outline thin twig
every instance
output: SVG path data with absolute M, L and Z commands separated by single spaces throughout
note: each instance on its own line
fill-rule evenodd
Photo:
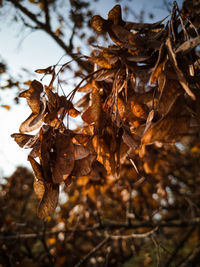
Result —
M 181 267 L 196 266 L 198 266 L 200 257 L 200 246 L 199 246 L 196 248 L 195 249 L 193 253 L 189 253 L 188 258 L 184 260 L 185 261 L 181 264 L 177 266 Z
M 45 234 L 46 236 L 57 235 L 60 233 L 80 233 L 84 232 L 100 230 L 105 231 L 106 229 L 113 230 L 122 229 L 120 228 L 129 229 L 135 229 L 147 227 L 148 228 L 157 228 L 155 227 L 164 228 L 174 228 L 176 227 L 181 228 L 189 226 L 199 226 L 200 224 L 200 217 L 197 217 L 190 220 L 184 221 L 180 220 L 162 221 L 158 222 L 154 221 L 150 221 L 138 222 L 129 224 L 125 223 L 117 223 L 110 221 L 103 221 L 101 225 L 97 224 L 96 223 L 93 227 L 89 227 L 80 229 L 70 229 L 54 231 L 46 231 Z M 0 236 L 0 240 L 8 240 L 21 239 L 25 239 L 38 238 L 44 235 L 43 231 L 38 233 L 18 234 L 5 236 L 3 235 Z
M 157 243 L 156 239 L 151 236 L 151 239 L 155 246 L 157 250 L 157 256 L 156 254 L 157 258 L 157 267 L 161 266 L 160 265 L 160 260 L 161 256 L 160 251 L 160 244 Z
M 135 234 L 137 233 L 133 233 L 129 235 L 108 235 L 109 238 L 115 240 L 123 239 L 124 240 L 132 238 L 145 238 L 151 235 L 158 230 L 158 226 L 153 229 L 145 233 L 141 233 L 141 234 L 139 233 Z
M 91 70 L 91 67 L 85 63 L 85 62 L 80 59 L 77 59 L 77 58 L 74 54 L 71 49 L 71 47 L 67 46 L 64 41 L 57 36 L 50 28 L 46 22 L 44 23 L 39 20 L 38 20 L 37 16 L 21 4 L 22 3 L 16 0 L 7 0 L 10 2 L 15 6 L 15 8 L 19 10 L 36 24 L 40 29 L 44 31 L 55 40 L 60 47 L 63 48 L 66 53 L 77 62 L 79 66 L 88 72 L 92 71 Z
M 83 258 L 74 266 L 77 267 L 78 267 L 82 265 L 95 253 L 100 249 L 109 241 L 109 237 L 107 237 L 95 247 Z
M 165 267 L 167 267 L 171 266 L 171 264 L 175 258 L 180 249 L 184 246 L 185 243 L 190 237 L 194 231 L 196 227 L 197 226 L 193 226 L 189 231 L 178 244 L 175 248 L 170 257 L 167 261 L 165 265 Z
M 47 0 L 43 0 L 44 5 L 45 19 L 45 23 L 48 29 L 49 28 L 50 30 L 51 26 L 50 28 L 50 23 L 49 8 L 49 4 Z

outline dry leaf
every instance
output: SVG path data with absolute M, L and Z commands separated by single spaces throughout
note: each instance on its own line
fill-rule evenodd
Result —
M 87 123 L 90 124 L 94 122 L 95 122 L 95 117 L 92 111 L 92 106 L 89 106 L 83 113 L 81 116 L 82 120 Z
M 146 120 L 148 115 L 148 110 L 147 106 L 143 104 L 137 103 L 135 101 L 131 101 L 131 106 L 132 112 L 136 117 Z
M 89 92 L 90 91 L 92 87 L 92 83 L 87 83 L 83 86 L 79 87 L 78 92 Z
M 42 93 L 43 89 L 43 87 L 41 83 L 36 80 L 33 80 L 30 85 L 29 89 L 19 94 L 19 97 L 23 97 L 26 98 L 27 101 L 29 106 L 34 114 L 38 114 L 40 111 L 40 105 L 41 107 L 40 100 L 40 94 Z
M 81 107 L 84 108 L 84 109 L 88 107 L 88 104 L 90 100 L 90 94 L 88 93 L 86 94 L 75 103 L 75 106 L 79 108 Z
M 83 145 L 74 145 L 74 158 L 75 160 L 79 160 L 84 158 L 88 156 L 90 152 L 87 148 L 88 147 L 84 147 Z
M 45 113 L 46 107 L 46 102 L 44 99 L 40 104 L 40 108 L 38 113 L 31 113 L 31 114 L 20 126 L 19 130 L 21 133 L 34 131 L 35 130 L 41 126 L 43 122 L 43 114 Z
M 138 145 L 138 144 L 134 139 L 131 133 L 129 132 L 127 131 L 129 130 L 124 129 L 123 133 L 122 138 L 125 144 L 129 147 L 133 149 L 136 149 Z
M 76 117 L 81 113 L 73 107 L 72 107 L 68 109 L 67 112 L 70 116 L 75 118 Z
M 151 144 L 157 141 L 162 142 L 174 142 L 178 140 L 184 134 L 188 133 L 189 125 L 189 116 L 186 114 L 182 114 L 181 115 L 180 110 L 182 103 L 179 97 L 178 99 L 177 97 L 171 105 L 167 114 L 162 118 L 156 122 L 152 122 L 147 130 L 145 130 L 144 134 L 141 141 L 142 144 Z
M 90 22 L 92 28 L 98 33 L 101 33 L 106 30 L 105 29 L 106 22 L 101 16 L 97 15 L 93 16 Z
M 49 66 L 49 67 L 43 69 L 39 69 L 35 70 L 36 73 L 45 74 L 51 74 L 54 69 L 53 66 Z
M 40 162 L 42 167 L 44 180 L 51 183 L 52 181 L 52 175 L 51 168 L 54 163 L 53 159 L 52 161 L 52 156 L 54 160 L 54 158 L 55 152 L 51 150 L 54 148 L 55 142 L 55 137 L 53 133 L 53 128 L 49 126 L 45 125 L 41 127 L 39 134 L 40 142 L 41 144 L 39 154 Z
M 108 16 L 108 20 L 112 21 L 114 25 L 117 25 L 125 23 L 122 20 L 121 7 L 120 5 L 116 5 L 109 11 Z
M 96 155 L 94 154 L 89 154 L 88 156 L 79 160 L 76 160 L 75 163 L 74 168 L 72 172 L 72 175 L 76 177 L 84 176 L 90 173 L 92 166 L 93 163 L 96 159 Z
M 34 135 L 23 134 L 19 133 L 13 133 L 11 136 L 19 146 L 23 148 L 30 140 L 34 138 Z M 31 147 L 33 146 L 28 146 Z
M 56 135 L 55 146 L 55 161 L 52 167 L 52 178 L 54 183 L 59 183 L 67 179 L 67 178 L 71 173 L 74 167 L 74 146 L 72 142 L 71 137 L 69 133 L 59 133 Z
M 49 183 L 45 182 L 44 184 L 45 190 L 43 197 L 40 203 L 38 208 L 38 212 L 37 213 L 39 218 L 43 219 L 49 215 L 50 213 L 54 211 L 57 205 L 58 201 L 59 189 L 59 185 L 57 184 Z
M 35 177 L 38 179 L 38 180 L 43 182 L 44 180 L 42 169 L 42 167 L 33 157 L 29 155 L 28 158 L 28 160 L 31 164 L 32 168 L 34 172 Z
M 35 130 L 41 126 L 42 124 L 43 123 L 41 114 L 33 114 L 33 113 L 21 124 L 19 129 L 20 133 L 29 132 L 31 132 Z
M 159 55 L 155 66 L 153 70 L 150 78 L 150 82 L 151 84 L 155 83 L 158 79 L 161 73 L 164 70 L 167 59 L 166 54 L 166 49 L 164 44 L 163 43 L 160 47 L 159 51 Z
M 5 105 L 2 105 L 0 106 L 6 109 L 9 110 L 11 109 L 10 105 L 7 105 L 3 104 Z
M 195 37 L 194 39 L 186 41 L 182 44 L 176 49 L 175 53 L 181 53 L 185 54 L 189 52 L 193 49 L 200 44 L 200 36 Z
M 166 45 L 168 49 L 168 51 L 169 57 L 173 65 L 179 79 L 179 81 L 186 93 L 194 100 L 196 99 L 195 95 L 194 94 L 189 87 L 188 83 L 183 73 L 180 69 L 177 62 L 176 55 L 173 51 L 171 43 L 169 36 L 166 40 Z
M 42 199 L 45 191 L 45 188 L 42 182 L 39 180 L 34 179 L 33 188 L 35 193 L 39 199 Z

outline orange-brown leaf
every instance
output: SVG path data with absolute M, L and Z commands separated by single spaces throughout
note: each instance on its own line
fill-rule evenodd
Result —
M 42 125 L 43 121 L 43 114 L 45 113 L 46 107 L 46 102 L 44 98 L 42 102 L 41 101 L 41 106 L 39 112 L 37 113 L 31 113 L 31 114 L 20 126 L 19 131 L 22 133 L 26 132 L 30 132 L 36 129 Z
M 121 23 L 122 22 L 121 7 L 120 5 L 116 5 L 109 11 L 108 15 L 108 19 L 112 21 L 114 24 L 115 25 L 117 25 Z
M 75 160 L 79 160 L 84 158 L 88 156 L 90 152 L 87 148 L 82 145 L 74 145 L 74 158 Z
M 96 159 L 96 155 L 94 154 L 90 154 L 86 157 L 75 161 L 74 169 L 72 173 L 73 176 L 77 177 L 84 176 L 90 173 L 92 166 L 92 164 L 95 160 Z
M 58 133 L 56 137 L 55 150 L 56 156 L 54 166 L 53 165 L 52 178 L 54 183 L 59 183 L 67 179 L 67 178 L 71 173 L 74 167 L 74 146 L 71 139 L 70 135 L 67 133 L 62 134 Z
M 28 160 L 31 164 L 32 168 L 34 172 L 35 177 L 40 181 L 44 181 L 44 179 L 42 171 L 42 167 L 34 158 L 29 155 L 28 158 Z
M 89 106 L 83 113 L 81 116 L 83 121 L 89 124 L 93 123 L 94 121 L 95 123 L 95 117 L 92 111 L 92 106 Z
M 70 108 L 67 112 L 70 116 L 75 118 L 76 117 L 81 113 L 76 109 L 73 107 L 74 108 Z
M 34 130 L 35 130 L 42 125 L 42 119 L 41 114 L 37 114 L 31 113 L 31 115 L 21 124 L 19 129 L 20 133 L 29 132 L 33 131 Z
M 44 180 L 47 182 L 52 182 L 52 174 L 51 170 L 52 158 L 52 154 L 54 155 L 51 151 L 55 142 L 55 138 L 53 134 L 53 128 L 49 126 L 45 125 L 43 126 L 42 126 L 39 133 L 40 143 L 41 143 L 40 148 L 39 154 L 40 162 L 42 166 Z
M 146 106 L 146 105 L 138 103 L 135 103 L 135 101 L 131 101 L 131 104 L 132 112 L 136 117 L 146 120 L 148 115 L 148 110 Z
M 36 80 L 33 80 L 30 85 L 29 89 L 19 94 L 19 97 L 23 97 L 26 98 L 27 101 L 29 106 L 34 114 L 39 113 L 40 111 L 40 105 L 41 107 L 40 100 L 40 94 L 42 93 L 43 89 L 43 87 L 41 83 Z
M 96 84 L 94 83 L 94 86 L 92 90 L 92 105 L 91 109 L 92 115 L 94 118 L 95 122 L 98 128 L 99 126 L 100 128 L 100 123 L 104 122 L 102 120 L 102 108 L 101 97 L 99 92 L 99 88 L 96 86 L 95 86 Z
M 34 136 L 32 135 L 17 133 L 13 133 L 11 136 L 19 146 L 23 148 L 27 143 L 27 142 L 31 140 Z
M 35 193 L 39 199 L 42 199 L 44 194 L 45 190 L 44 184 L 39 180 L 34 179 L 33 188 Z
M 152 84 L 156 82 L 157 81 L 160 74 L 163 70 L 166 62 L 164 61 L 160 63 L 154 70 L 151 75 L 150 79 L 150 83 Z
M 189 124 L 190 120 L 188 115 L 180 112 L 182 105 L 183 104 L 179 98 L 175 99 L 170 108 L 167 114 L 155 123 L 151 123 L 150 127 L 146 130 L 142 138 L 141 143 L 144 144 L 151 144 L 157 141 L 162 142 L 174 142 L 179 140 L 182 135 L 187 133 L 189 129 Z
M 53 70 L 52 66 L 49 66 L 49 67 L 42 69 L 38 69 L 34 71 L 37 73 L 44 74 L 42 73 L 47 74 L 51 74 Z
M 150 83 L 152 84 L 156 82 L 157 81 L 160 74 L 164 69 L 167 59 L 166 54 L 166 50 L 164 45 L 161 45 L 159 51 L 159 55 L 155 66 L 152 72 L 150 79 Z
M 91 90 L 92 86 L 92 84 L 91 83 L 87 83 L 83 86 L 79 87 L 78 91 L 81 92 L 89 92 Z
M 124 131 L 122 137 L 123 140 L 125 144 L 129 146 L 130 148 L 135 149 L 138 145 L 138 144 L 134 139 L 130 132 L 127 132 L 129 131 L 124 129 Z
M 38 210 L 38 217 L 42 219 L 46 217 L 52 212 L 54 211 L 57 205 L 58 201 L 59 190 L 59 186 L 58 184 L 50 183 L 46 183 L 46 182 L 44 183 L 45 191 L 43 197 L 39 205 Z
M 9 110 L 11 109 L 10 105 L 7 105 L 3 104 L 5 105 L 2 105 L 0 106 L 6 109 Z
M 93 16 L 90 22 L 92 28 L 98 33 L 102 33 L 104 30 L 105 25 L 105 21 L 101 16 L 97 15 L 96 15 L 94 16 Z

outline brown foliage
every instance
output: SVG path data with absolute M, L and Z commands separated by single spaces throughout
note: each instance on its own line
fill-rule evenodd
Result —
M 98 15 L 92 18 L 91 25 L 98 33 L 107 32 L 114 43 L 107 48 L 96 46 L 88 60 L 94 62 L 97 66 L 97 70 L 84 79 L 86 83 L 84 87 L 90 96 L 90 100 L 84 96 L 78 103 L 79 107 L 83 106 L 81 117 L 85 123 L 84 127 L 80 127 L 74 131 L 67 128 L 63 121 L 66 114 L 75 118 L 79 113 L 72 104 L 72 98 L 81 85 L 76 87 L 70 99 L 53 91 L 53 84 L 55 77 L 55 71 L 53 67 L 36 70 L 37 73 L 43 73 L 52 75 L 52 79 L 49 85 L 44 88 L 40 82 L 35 80 L 30 83 L 29 89 L 21 93 L 19 97 L 25 97 L 32 112 L 30 116 L 20 125 L 20 133 L 11 135 L 21 147 L 31 147 L 34 152 L 30 152 L 29 160 L 34 170 L 36 177 L 44 187 L 44 194 L 39 209 L 39 217 L 44 217 L 56 207 L 59 184 L 94 172 L 94 160 L 104 165 L 108 175 L 119 176 L 125 165 L 132 164 L 133 158 L 138 164 L 136 171 L 149 173 L 144 150 L 146 145 L 159 144 L 161 145 L 178 142 L 183 136 L 187 136 L 190 132 L 195 133 L 192 129 L 192 123 L 199 120 L 195 115 L 195 110 L 190 103 L 197 101 L 199 85 L 191 80 L 199 73 L 198 58 L 194 51 L 199 41 L 199 36 L 188 42 L 189 34 L 176 5 L 174 5 L 173 13 L 169 21 L 163 25 L 163 21 L 152 24 L 138 24 L 122 21 L 121 8 L 117 4 L 108 14 L 107 21 Z M 41 126 L 39 133 L 34 136 L 25 134 L 36 129 Z M 86 141 L 82 143 L 77 140 L 76 135 L 86 137 Z M 38 156 L 39 164 L 35 160 Z M 42 91 L 45 96 L 41 98 Z
M 95 46 L 88 60 L 94 64 L 95 71 L 86 76 L 82 80 L 68 96 L 60 95 L 54 90 L 55 76 L 55 66 L 49 69 L 37 70 L 38 74 L 51 71 L 52 79 L 49 85 L 44 87 L 40 82 L 33 81 L 29 89 L 20 95 L 25 97 L 32 111 L 30 117 L 22 123 L 19 134 L 11 135 L 21 147 L 31 148 L 29 159 L 35 174 L 34 190 L 41 200 L 38 210 L 39 217 L 44 218 L 55 209 L 58 201 L 59 184 L 64 184 L 69 200 L 66 204 L 66 213 L 69 226 L 75 227 L 79 220 L 80 225 L 94 226 L 94 222 L 98 222 L 98 227 L 102 230 L 109 229 L 107 234 L 99 235 L 111 240 L 132 239 L 129 226 L 135 223 L 144 222 L 139 231 L 137 237 L 145 237 L 143 227 L 147 221 L 146 227 L 151 229 L 149 235 L 158 230 L 158 221 L 155 217 L 156 213 L 164 222 L 179 218 L 185 222 L 184 212 L 185 208 L 182 198 L 189 202 L 191 206 L 198 201 L 199 194 L 196 190 L 199 180 L 198 176 L 199 166 L 192 164 L 193 160 L 199 153 L 199 73 L 199 55 L 196 48 L 199 43 L 199 38 L 196 30 L 196 36 L 191 36 L 189 28 L 195 26 L 182 14 L 175 3 L 169 21 L 161 21 L 152 24 L 127 22 L 122 20 L 120 5 L 115 6 L 108 14 L 108 19 L 104 19 L 97 15 L 92 18 L 91 25 L 98 34 L 107 33 L 114 43 L 107 47 Z M 69 116 L 76 117 L 80 112 L 83 124 L 74 130 L 70 129 L 64 119 L 69 120 Z M 127 223 L 115 231 L 103 224 L 102 220 L 126 221 Z M 186 216 L 192 221 L 198 216 L 199 204 Z M 74 96 L 78 91 L 86 93 L 75 105 L 73 101 Z M 24 133 L 40 127 L 39 131 L 35 136 Z M 128 243 L 124 242 L 121 249 L 124 253 L 128 251 Z M 170 235 L 170 231 L 163 230 L 163 234 Z M 76 215 L 81 209 L 81 214 L 78 220 Z M 188 170 L 194 166 L 194 174 Z M 140 249 L 135 244 L 135 251 Z M 115 256 L 120 253 L 116 250 Z

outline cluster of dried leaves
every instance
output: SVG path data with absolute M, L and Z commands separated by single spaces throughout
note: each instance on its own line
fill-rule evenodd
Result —
M 95 46 L 88 61 L 94 63 L 94 72 L 84 78 L 68 97 L 55 92 L 53 84 L 57 76 L 53 66 L 36 72 L 53 75 L 49 86 L 44 86 L 37 80 L 32 81 L 28 90 L 22 92 L 19 96 L 25 98 L 32 112 L 30 116 L 20 125 L 20 133 L 11 134 L 20 147 L 32 149 L 28 158 L 35 173 L 34 189 L 41 201 L 38 209 L 38 216 L 42 219 L 55 209 L 58 201 L 59 184 L 63 183 L 67 186 L 72 182 L 76 186 L 80 186 L 84 189 L 82 194 L 88 195 L 91 200 L 95 201 L 99 194 L 108 193 L 116 185 L 116 193 L 120 186 L 123 177 L 129 179 L 131 183 L 137 185 L 137 181 L 143 182 L 149 174 L 149 182 L 155 189 L 146 189 L 151 191 L 151 196 L 155 191 L 158 195 L 165 196 L 165 177 L 174 171 L 178 163 L 176 158 L 177 152 L 176 148 L 173 144 L 189 136 L 194 137 L 198 131 L 200 116 L 200 93 L 199 89 L 200 63 L 197 47 L 200 43 L 200 37 L 194 25 L 179 10 L 175 2 L 169 21 L 163 22 L 167 19 L 152 24 L 127 22 L 122 19 L 120 4 L 116 5 L 108 14 L 107 20 L 97 15 L 92 18 L 91 23 L 92 28 L 99 34 L 108 34 L 114 44 L 107 47 Z M 66 116 L 77 117 L 80 113 L 84 124 L 73 131 L 63 121 Z M 76 91 L 86 93 L 76 104 L 71 103 Z M 40 128 L 38 133 L 34 135 L 24 134 Z

